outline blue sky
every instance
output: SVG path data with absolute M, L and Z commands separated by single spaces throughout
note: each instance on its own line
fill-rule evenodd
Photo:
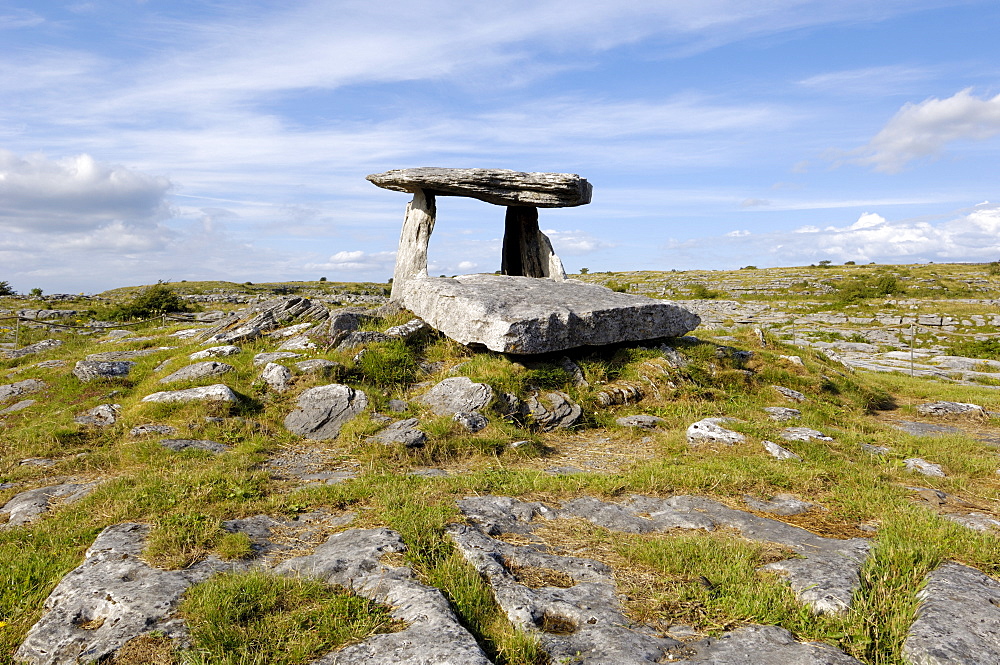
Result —
M 0 0 L 0 277 L 19 291 L 78 292 L 166 280 L 222 279 L 236 281 L 389 279 L 407 195 L 378 189 L 363 179 L 369 173 L 416 166 L 475 167 L 579 173 L 595 186 L 591 205 L 542 212 L 540 221 L 569 270 L 686 269 L 810 264 L 820 260 L 895 263 L 1000 260 L 1000 39 L 1000 5 L 993 0 L 756 0 L 504 1 L 488 3 L 441 0 L 312 2 L 137 0 L 70 2 Z M 478 201 L 441 199 L 430 251 L 432 275 L 499 269 L 503 210 Z

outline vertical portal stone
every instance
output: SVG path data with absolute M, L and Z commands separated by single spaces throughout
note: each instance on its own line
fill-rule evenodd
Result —
M 554 253 L 550 241 L 540 230 L 538 224 L 538 209 L 533 206 L 508 206 L 506 212 L 501 271 L 505 275 L 523 276 L 561 280 L 566 277 L 561 261 Z
M 427 277 L 427 255 L 429 239 L 434 227 L 436 215 L 435 195 L 418 188 L 407 207 L 398 247 L 390 300 L 400 300 L 404 283 L 414 277 Z

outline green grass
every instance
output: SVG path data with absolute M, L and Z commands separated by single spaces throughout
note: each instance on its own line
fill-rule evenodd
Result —
M 342 589 L 337 589 L 315 580 L 274 576 L 260 571 L 220 574 L 189 589 L 179 611 L 190 627 L 194 649 L 183 655 L 185 662 L 208 665 L 300 665 L 344 645 L 358 641 L 377 633 L 392 632 L 404 627 L 391 618 L 389 609 Z
M 434 334 L 370 346 L 356 363 L 354 351 L 319 350 L 303 354 L 343 363 L 338 379 L 366 391 L 371 407 L 322 450 L 358 471 L 359 478 L 336 485 L 300 488 L 272 479 L 261 465 L 284 448 L 306 445 L 281 425 L 300 392 L 332 379 L 298 374 L 288 394 L 262 390 L 252 356 L 277 345 L 269 338 L 245 344 L 243 353 L 225 359 L 236 371 L 210 380 L 165 386 L 158 379 L 183 365 L 201 343 L 167 336 L 183 324 L 142 328 L 156 340 L 97 343 L 96 338 L 22 328 L 21 344 L 55 336 L 66 339 L 63 347 L 19 360 L 0 360 L 0 384 L 35 377 L 47 382 L 37 407 L 7 416 L 0 426 L 0 481 L 20 484 L 0 492 L 0 504 L 22 489 L 45 486 L 62 477 L 103 481 L 93 493 L 74 505 L 59 505 L 27 527 L 0 531 L 0 660 L 9 656 L 41 612 L 44 599 L 63 575 L 78 564 L 99 530 L 121 521 L 141 521 L 153 527 L 144 557 L 166 567 L 184 567 L 212 553 L 232 560 L 253 557 L 248 537 L 221 529 L 222 521 L 259 514 L 282 516 L 318 509 L 358 513 L 353 526 L 387 526 L 399 531 L 408 548 L 407 562 L 423 582 L 439 587 L 490 656 L 504 665 L 537 665 L 545 660 L 535 637 L 511 627 L 484 580 L 460 557 L 444 533 L 446 524 L 460 520 L 456 499 L 488 493 L 556 503 L 580 496 L 700 494 L 739 506 L 744 494 L 763 497 L 786 491 L 823 506 L 805 526 L 825 535 L 856 535 L 859 522 L 879 524 L 852 611 L 840 618 L 814 617 L 776 579 L 755 570 L 778 554 L 771 547 L 723 533 L 632 536 L 581 527 L 579 556 L 611 556 L 635 599 L 630 609 L 653 625 L 687 622 L 717 633 L 749 621 L 782 624 L 800 638 L 834 643 L 867 664 L 902 665 L 900 651 L 924 575 L 945 559 L 960 560 L 995 576 L 1000 572 L 998 535 L 971 532 L 916 504 L 907 486 L 932 487 L 988 507 L 1000 499 L 995 452 L 965 433 L 931 438 L 903 436 L 883 419 L 918 419 L 914 406 L 940 398 L 1000 409 L 1000 395 L 991 385 L 959 385 L 893 374 L 850 373 L 818 352 L 785 344 L 777 323 L 761 344 L 752 326 L 696 331 L 696 339 L 670 341 L 688 360 L 687 367 L 667 367 L 659 350 L 625 347 L 569 353 L 590 385 L 575 386 L 559 355 L 524 362 L 495 353 L 477 353 Z M 978 300 L 1000 297 L 1000 279 L 983 265 L 935 266 L 834 266 L 728 271 L 644 272 L 584 274 L 580 279 L 631 285 L 631 292 L 690 298 L 690 285 L 773 305 L 793 317 L 812 312 L 931 314 L 990 320 L 994 307 Z M 495 392 L 527 396 L 533 388 L 564 391 L 584 407 L 586 418 L 574 433 L 541 433 L 488 407 L 489 427 L 472 435 L 447 417 L 434 416 L 413 398 L 433 383 L 455 374 L 491 384 Z M 251 610 L 278 640 L 296 635 L 304 624 L 283 622 L 266 607 L 314 607 L 312 592 L 271 588 L 274 577 L 204 592 L 216 603 L 209 634 L 237 624 L 224 605 L 244 594 L 262 603 Z M 763 452 L 761 440 L 777 440 L 781 430 L 760 408 L 789 404 L 771 388 L 772 383 L 799 390 L 807 396 L 800 424 L 827 432 L 836 440 L 787 443 L 804 461 L 782 463 Z M 555 476 L 543 473 L 570 438 L 649 452 L 614 472 Z M 80 383 L 69 370 L 89 352 L 175 346 L 137 360 L 133 375 L 125 381 Z M 374 415 L 393 398 L 405 399 L 429 439 L 423 448 L 408 450 L 367 441 L 382 426 Z M 300 295 L 381 292 L 385 285 L 348 285 L 325 282 L 236 285 L 191 282 L 170 285 L 179 294 L 231 288 L 243 294 L 269 296 L 282 287 Z M 225 381 L 243 397 L 236 407 L 142 404 L 150 392 Z M 748 441 L 726 449 L 690 447 L 683 429 L 699 417 L 732 416 Z M 183 438 L 211 439 L 234 447 L 222 455 L 164 450 L 157 437 L 130 437 L 131 427 L 150 422 L 172 425 Z M 992 358 L 987 326 L 959 324 L 955 335 L 934 328 L 917 334 L 967 356 Z M 835 284 L 869 283 L 890 272 L 906 294 L 845 300 Z M 120 403 L 119 422 L 106 430 L 78 426 L 72 418 L 95 405 Z M 597 408 L 597 394 L 613 385 L 640 385 L 645 396 L 640 402 Z M 616 417 L 636 413 L 655 414 L 666 421 L 655 432 L 633 432 L 613 424 Z M 942 464 L 949 477 L 928 478 L 905 471 L 901 460 L 915 455 Z M 863 328 L 846 324 L 832 331 L 812 325 L 812 339 L 859 340 Z M 344 616 L 384 616 L 384 611 L 354 597 Z M 420 466 L 440 466 L 454 473 L 437 479 L 407 475 Z M 380 331 L 411 318 L 404 312 L 365 326 Z M 861 450 L 861 443 L 889 446 L 890 454 L 878 458 Z M 21 459 L 51 458 L 51 467 L 21 465 Z M 110 294 L 121 302 L 139 293 L 134 287 Z M 41 360 L 65 360 L 64 367 L 38 368 Z M 801 356 L 802 367 L 781 359 L 782 354 Z M 176 359 L 159 373 L 153 369 L 170 356 Z M 24 307 L 6 298 L 0 308 Z M 997 428 L 994 419 L 974 426 Z M 532 442 L 513 450 L 510 441 Z

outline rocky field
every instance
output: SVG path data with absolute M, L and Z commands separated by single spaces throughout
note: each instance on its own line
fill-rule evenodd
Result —
M 0 659 L 28 663 L 390 663 L 601 664 L 606 663 L 887 664 L 1000 663 L 1000 309 L 1000 265 L 852 266 L 822 266 L 721 272 L 589 273 L 575 277 L 617 290 L 677 300 L 702 317 L 702 325 L 686 337 L 539 356 L 513 356 L 463 347 L 386 301 L 386 285 L 321 282 L 270 284 L 186 283 L 44 299 L 0 298 Z M 169 292 L 178 314 L 137 307 Z

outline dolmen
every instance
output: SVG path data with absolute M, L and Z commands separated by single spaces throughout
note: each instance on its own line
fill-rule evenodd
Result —
M 699 326 L 700 317 L 677 304 L 632 294 L 615 292 L 603 286 L 566 278 L 565 270 L 548 237 L 539 229 L 538 208 L 574 207 L 590 203 L 592 194 L 591 183 L 575 174 L 551 173 L 527 173 L 500 169 L 411 168 L 369 175 L 367 179 L 379 187 L 412 194 L 403 221 L 390 298 L 457 342 L 510 354 L 542 354 L 585 346 L 595 346 L 681 336 Z M 444 278 L 430 277 L 427 272 L 427 248 L 436 220 L 437 196 L 464 196 L 507 207 L 500 274 L 478 274 Z

